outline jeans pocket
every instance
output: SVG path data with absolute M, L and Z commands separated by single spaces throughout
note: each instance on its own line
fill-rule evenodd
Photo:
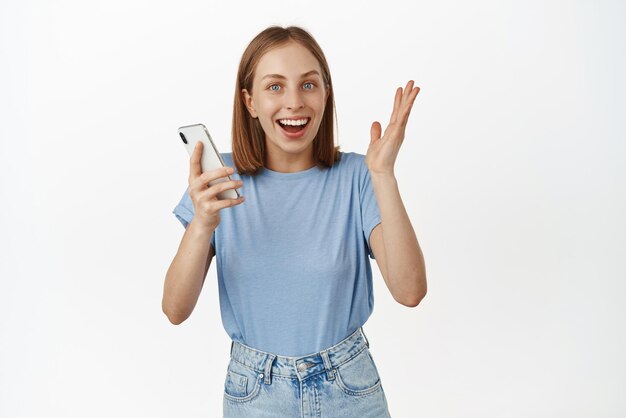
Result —
M 381 381 L 376 366 L 368 348 L 365 348 L 358 354 L 347 362 L 342 364 L 336 368 L 336 378 L 338 386 L 347 394 L 353 396 L 361 396 L 370 394 L 375 392 L 381 388 Z
M 231 359 L 228 366 L 224 387 L 224 397 L 229 400 L 239 402 L 245 402 L 254 399 L 260 393 L 262 373 L 240 363 L 235 360 Z

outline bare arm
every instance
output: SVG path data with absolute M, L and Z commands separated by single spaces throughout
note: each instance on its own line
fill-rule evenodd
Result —
M 210 228 L 204 228 L 193 221 L 186 228 L 177 252 L 166 274 L 162 303 L 162 308 L 171 323 L 178 325 L 187 319 L 191 314 L 197 302 L 212 259 L 215 254 L 214 248 L 211 244 L 211 237 L 214 231 Z
M 202 173 L 200 161 L 204 145 L 199 141 L 190 159 L 189 196 L 194 207 L 194 216 L 192 220 L 187 226 L 176 254 L 166 274 L 162 302 L 162 309 L 172 324 L 178 325 L 187 319 L 191 314 L 196 304 L 212 259 L 215 254 L 211 241 L 212 236 L 220 221 L 220 210 L 241 204 L 244 198 L 218 200 L 217 196 L 220 192 L 230 189 L 240 188 L 243 183 L 239 180 L 224 181 L 208 186 L 211 181 L 227 176 L 233 172 L 232 167 L 224 167 Z
M 381 223 L 374 228 L 370 236 L 370 243 L 385 283 L 396 301 L 408 307 L 416 307 L 425 296 L 427 291 L 426 273 L 424 257 L 415 233 L 403 204 L 398 188 L 396 179 L 392 176 L 388 177 L 372 175 L 372 180 L 381 216 Z
M 371 138 L 366 157 L 366 163 L 369 169 L 376 199 L 380 210 L 381 225 L 375 227 L 370 236 L 370 243 L 386 283 L 395 300 L 404 305 L 412 307 L 417 306 L 426 294 L 427 288 L 424 257 L 400 195 L 394 172 L 396 158 L 403 141 L 410 111 L 420 88 L 414 86 L 414 81 L 410 80 L 404 90 L 400 86 L 396 91 L 393 110 L 389 123 L 382 137 L 380 123 L 376 121 L 371 126 Z

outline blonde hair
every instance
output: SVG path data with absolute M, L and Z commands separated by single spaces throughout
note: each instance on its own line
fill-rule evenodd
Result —
M 252 86 L 256 68 L 262 56 L 270 50 L 293 41 L 303 46 L 310 51 L 320 64 L 323 80 L 329 93 L 324 112 L 317 134 L 313 142 L 313 156 L 319 168 L 330 167 L 340 159 L 340 146 L 334 146 L 334 125 L 333 116 L 336 116 L 332 83 L 329 67 L 322 50 L 313 37 L 305 30 L 296 26 L 290 26 L 285 28 L 278 26 L 270 26 L 261 32 L 249 43 L 242 56 L 239 66 L 236 83 L 232 127 L 232 150 L 233 162 L 239 174 L 256 175 L 266 162 L 265 147 L 265 134 L 258 119 L 251 116 L 246 108 L 242 88 L 252 94 Z

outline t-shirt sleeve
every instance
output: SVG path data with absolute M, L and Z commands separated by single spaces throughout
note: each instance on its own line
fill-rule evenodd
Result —
M 365 157 L 359 159 L 360 165 L 360 178 L 361 186 L 360 201 L 363 226 L 363 235 L 370 258 L 375 259 L 374 255 L 370 245 L 369 239 L 372 231 L 381 221 L 379 208 L 375 196 L 368 167 L 365 162 Z
M 193 204 L 190 197 L 188 193 L 188 189 L 186 189 L 181 198 L 179 202 L 173 210 L 172 212 L 185 228 L 190 224 L 194 216 L 194 211 Z M 214 249 L 215 247 L 215 233 L 213 233 L 211 239 L 211 243 Z
M 181 198 L 179 202 L 172 212 L 186 229 L 188 225 L 192 220 L 194 216 L 194 210 L 192 202 L 188 193 L 188 189 L 186 189 Z

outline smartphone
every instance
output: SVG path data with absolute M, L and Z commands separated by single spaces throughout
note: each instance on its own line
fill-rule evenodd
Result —
M 178 128 L 179 135 L 190 157 L 197 142 L 203 142 L 203 152 L 201 158 L 201 168 L 202 172 L 217 169 L 225 165 L 206 127 L 202 124 L 194 124 Z M 218 194 L 217 197 L 219 200 L 230 199 L 237 199 L 240 193 L 235 189 L 228 189 Z M 229 175 L 209 182 L 210 187 L 218 183 L 232 180 Z

